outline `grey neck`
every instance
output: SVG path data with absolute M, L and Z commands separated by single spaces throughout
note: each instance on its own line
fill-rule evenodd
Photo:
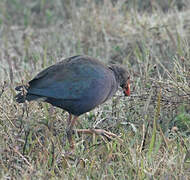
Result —
M 121 81 L 121 79 L 122 79 L 119 66 L 117 65 L 113 65 L 115 64 L 111 65 L 110 64 L 109 69 L 111 69 L 112 70 L 115 76 L 116 80 L 119 86 L 122 82 Z

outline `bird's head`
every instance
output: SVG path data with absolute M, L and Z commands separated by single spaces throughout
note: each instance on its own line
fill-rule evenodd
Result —
M 123 90 L 125 95 L 128 96 L 130 96 L 130 78 L 129 74 L 125 68 L 123 66 L 119 65 L 112 64 L 109 68 L 113 71 L 116 78 L 116 80 Z

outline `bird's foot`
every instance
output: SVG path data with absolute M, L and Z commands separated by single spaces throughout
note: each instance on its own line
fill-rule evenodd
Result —
M 121 143 L 123 143 L 123 140 L 115 134 L 104 130 L 102 129 L 75 129 L 74 131 L 78 133 L 88 134 L 92 134 L 101 135 L 109 139 L 110 140 L 111 138 L 111 140 L 115 138 Z

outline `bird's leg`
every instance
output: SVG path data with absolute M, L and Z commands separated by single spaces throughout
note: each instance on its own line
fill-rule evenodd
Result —
M 72 114 L 69 114 L 69 116 L 67 120 L 67 127 L 68 129 L 71 123 L 72 118 Z
M 104 136 L 108 138 L 108 139 L 112 139 L 115 138 L 121 143 L 123 143 L 123 140 L 116 135 L 116 134 L 106 131 L 102 129 L 76 129 L 74 130 L 78 133 L 91 134 L 95 134 Z
M 72 135 L 73 127 L 75 123 L 78 118 L 79 117 L 75 116 L 74 117 L 72 120 L 72 116 L 70 113 L 69 116 L 67 123 L 67 127 L 68 125 L 67 130 L 67 137 L 71 148 L 74 149 L 74 143 L 72 137 Z

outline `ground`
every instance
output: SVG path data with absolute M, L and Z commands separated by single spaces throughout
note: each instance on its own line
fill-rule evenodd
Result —
M 71 1 L 67 0 L 40 0 L 27 1 L 23 0 L 1 0 L 0 5 L 0 132 L 0 179 L 7 179 L 188 179 L 190 175 L 190 62 L 190 0 L 162 0 L 158 1 L 144 0 L 111 0 L 94 1 L 86 0 Z M 79 117 L 77 128 L 102 128 L 118 135 L 123 140 L 122 144 L 117 138 L 109 141 L 104 137 L 74 134 L 76 146 L 75 152 L 69 155 L 70 149 L 66 137 L 66 120 L 68 116 L 67 112 L 45 103 L 33 102 L 22 104 L 16 103 L 14 97 L 16 93 L 14 88 L 18 85 L 27 83 L 31 79 L 41 70 L 57 62 L 62 58 L 73 56 L 79 54 L 85 54 L 97 58 L 106 64 L 113 63 L 123 64 L 130 73 L 131 81 L 131 97 L 124 97 L 122 92 L 118 92 L 113 98 L 93 110 Z

